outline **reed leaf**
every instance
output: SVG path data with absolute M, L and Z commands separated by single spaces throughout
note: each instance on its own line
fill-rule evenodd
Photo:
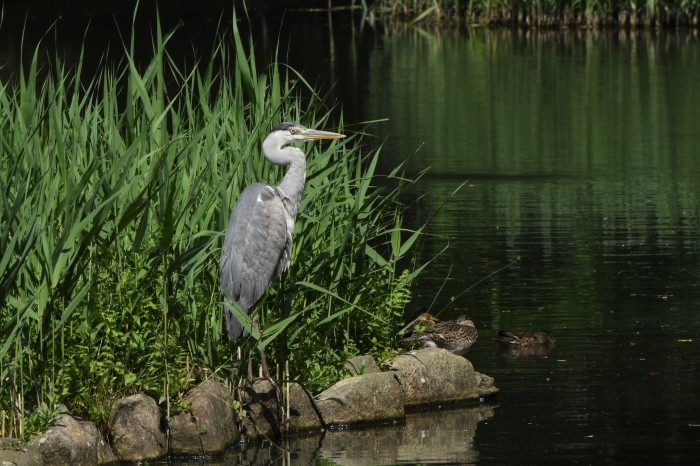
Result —
M 261 143 L 269 128 L 283 121 L 299 121 L 309 127 L 330 127 L 331 115 L 323 99 L 297 71 L 272 64 L 260 73 L 249 42 L 244 41 L 234 24 L 231 38 L 221 38 L 210 55 L 190 69 L 179 69 L 167 50 L 175 31 L 163 32 L 157 19 L 152 45 L 152 58 L 142 66 L 134 58 L 134 37 L 120 49 L 116 64 L 103 66 L 90 80 L 82 75 L 82 63 L 68 70 L 55 53 L 51 66 L 39 70 L 40 47 L 35 48 L 28 68 L 18 70 L 16 82 L 0 82 L 0 338 L 0 408 L 20 419 L 31 409 L 54 410 L 61 402 L 74 412 L 109 426 L 103 407 L 122 394 L 140 390 L 160 400 L 167 411 L 172 400 L 189 387 L 188 364 L 194 363 L 221 377 L 234 377 L 241 372 L 231 343 L 226 341 L 218 276 L 220 249 L 230 210 L 243 187 L 254 182 L 278 183 L 285 171 L 268 163 L 261 155 Z M 416 272 L 399 268 L 422 232 L 403 229 L 401 193 L 409 183 L 400 168 L 380 177 L 376 172 L 380 151 L 362 152 L 359 134 L 342 141 L 306 145 L 308 181 L 297 224 L 292 263 L 287 275 L 272 285 L 259 307 L 263 332 L 260 344 L 274 361 L 288 358 L 294 374 L 319 390 L 339 377 L 346 358 L 363 352 L 381 357 L 395 351 L 394 336 Z M 303 104 L 289 78 L 313 97 Z M 31 433 L 13 423 L 13 432 L 25 437 Z M 342 117 L 332 129 L 343 131 Z

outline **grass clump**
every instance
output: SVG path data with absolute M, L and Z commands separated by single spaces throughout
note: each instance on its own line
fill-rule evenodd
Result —
M 293 70 L 281 70 L 276 63 L 261 71 L 234 26 L 232 37 L 220 40 L 207 60 L 190 69 L 178 68 L 166 47 L 174 32 L 164 33 L 157 24 L 151 60 L 142 66 L 135 62 L 133 37 L 116 66 L 105 66 L 92 77 L 83 77 L 81 63 L 69 71 L 58 56 L 40 71 L 38 46 L 25 70 L 19 70 L 15 83 L 0 82 L 0 379 L 1 434 L 26 438 L 42 429 L 60 405 L 98 422 L 101 429 L 108 432 L 112 403 L 119 396 L 142 391 L 156 398 L 169 413 L 170 402 L 204 375 L 230 378 L 240 370 L 232 346 L 224 337 L 218 274 L 221 243 L 231 207 L 244 186 L 262 180 L 276 185 L 284 171 L 263 160 L 260 143 L 270 128 L 282 121 L 298 121 L 310 127 L 328 127 L 330 115 L 309 85 L 307 89 L 313 97 L 303 105 L 291 80 L 307 86 Z M 363 153 L 357 136 L 346 141 L 306 147 L 308 180 L 297 228 L 291 269 L 282 282 L 276 282 L 261 305 L 263 341 L 272 359 L 290 361 L 293 376 L 319 389 L 335 381 L 346 358 L 366 351 L 379 357 L 393 352 L 397 317 L 410 297 L 410 285 L 417 271 L 401 270 L 397 262 L 407 257 L 420 232 L 404 231 L 399 196 L 406 183 L 399 168 L 381 179 L 374 173 L 379 152 Z

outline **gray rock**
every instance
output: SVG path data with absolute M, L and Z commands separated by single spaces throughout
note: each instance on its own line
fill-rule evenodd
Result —
M 488 398 L 496 394 L 499 390 L 494 384 L 494 378 L 487 375 L 475 372 L 476 380 L 477 380 L 479 396 L 482 398 Z
M 97 448 L 98 452 L 98 465 L 107 465 L 118 464 L 119 460 L 104 437 L 100 435 Z
M 326 423 L 330 425 L 347 425 L 390 421 L 404 418 L 404 396 L 395 374 L 391 373 L 369 373 L 340 381 L 319 395 L 317 404 Z
M 315 401 L 310 393 L 309 393 L 297 383 L 291 383 L 289 389 L 289 398 L 290 412 L 287 429 L 288 433 L 295 433 L 314 430 L 320 430 L 323 424 L 316 407 L 314 407 Z
M 252 384 L 245 386 L 242 391 L 242 400 L 243 406 L 246 412 L 246 416 L 242 418 L 242 434 L 248 439 L 263 437 L 272 438 L 280 435 L 281 417 L 282 410 L 281 399 L 281 394 L 278 394 L 277 386 L 268 379 L 256 379 Z
M 12 438 L 0 438 L 0 466 L 40 466 L 44 465 L 42 456 L 35 450 L 27 450 L 20 440 Z
M 473 400 L 477 400 L 490 390 L 497 390 L 493 385 L 493 380 L 475 372 L 471 363 L 463 357 L 453 354 L 446 350 L 438 348 L 427 348 L 394 357 L 390 364 L 391 369 L 396 374 L 405 396 L 406 407 Z M 487 387 L 490 379 L 491 388 Z
M 177 455 L 201 455 L 203 452 L 203 447 L 200 440 L 195 416 L 190 412 L 186 411 L 171 416 L 168 422 L 170 431 L 169 453 Z
M 143 394 L 136 394 L 119 400 L 116 405 L 116 413 L 112 425 L 113 447 L 118 458 L 123 461 L 139 461 L 158 458 L 167 454 L 167 439 L 166 434 L 161 427 L 161 417 L 159 408 L 155 400 Z
M 197 386 L 185 396 L 185 401 L 191 406 L 191 410 L 171 417 L 169 422 L 171 434 L 170 443 L 170 454 L 199 455 L 214 454 L 222 452 L 238 439 L 238 432 L 234 420 L 232 407 L 233 401 L 229 390 L 215 380 L 210 379 Z
M 56 419 L 55 425 L 28 443 L 26 450 L 37 453 L 42 457 L 44 465 L 90 465 L 103 464 L 115 461 L 116 459 L 94 424 L 93 422 L 79 420 L 66 413 L 59 415 Z
M 361 375 L 367 373 L 372 373 L 381 372 L 373 356 L 369 355 L 360 355 L 362 356 L 357 356 L 347 361 L 344 367 L 351 375 Z

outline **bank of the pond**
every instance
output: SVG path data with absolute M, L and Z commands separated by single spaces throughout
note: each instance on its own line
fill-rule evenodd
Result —
M 428 406 L 462 403 L 478 403 L 498 393 L 493 378 L 475 371 L 469 360 L 442 349 L 428 348 L 406 354 L 399 355 L 387 362 L 388 371 L 380 371 L 371 356 L 350 361 L 350 366 L 362 368 L 351 377 L 341 380 L 314 398 L 301 384 L 295 382 L 279 384 L 272 379 L 259 379 L 232 390 L 214 379 L 207 380 L 190 391 L 179 404 L 179 412 L 165 419 L 155 400 L 141 393 L 118 400 L 113 408 L 114 413 L 106 436 L 102 435 L 95 424 L 64 412 L 57 415 L 48 430 L 25 444 L 13 439 L 4 439 L 0 446 L 0 460 L 16 464 L 34 465 L 107 464 L 123 461 L 142 461 L 160 458 L 168 455 L 172 457 L 218 455 L 236 443 L 246 442 L 338 428 L 359 427 L 391 422 L 405 422 L 407 412 Z
M 453 26 L 470 25 L 523 27 L 540 29 L 645 28 L 678 28 L 683 27 L 698 28 L 700 21 L 700 1 L 691 0 L 686 2 L 654 1 L 636 3 L 624 1 L 596 2 L 591 1 L 585 2 L 570 0 L 559 2 L 542 2 L 513 0 L 501 2 L 461 2 L 457 0 L 412 0 L 406 1 L 378 0 L 364 14 L 397 24 L 404 23 L 419 23 L 440 26 Z
M 269 129 L 286 120 L 312 127 L 344 132 L 342 123 L 333 123 L 324 99 L 299 74 L 275 62 L 261 69 L 232 17 L 232 27 L 197 64 L 176 64 L 181 51 L 170 41 L 180 30 L 165 31 L 157 17 L 148 17 L 156 29 L 145 41 L 132 23 L 130 44 L 105 56 L 97 70 L 88 73 L 81 57 L 76 63 L 64 62 L 61 53 L 42 43 L 22 45 L 27 61 L 8 65 L 10 77 L 0 77 L 0 337 L 0 434 L 27 440 L 43 430 L 61 406 L 105 429 L 111 419 L 108 407 L 119 397 L 141 392 L 155 398 L 167 412 L 206 372 L 228 380 L 243 372 L 235 346 L 223 340 L 224 326 L 218 264 L 230 213 L 243 188 L 259 181 L 277 186 L 285 171 L 267 162 L 260 151 Z M 359 354 L 391 355 L 417 270 L 406 269 L 421 229 L 410 234 L 402 224 L 404 209 L 400 196 L 410 182 L 400 169 L 384 176 L 375 173 L 380 151 L 363 152 L 359 135 L 349 131 L 347 140 L 306 144 L 305 150 L 307 179 L 296 225 L 291 265 L 283 282 L 273 283 L 260 303 L 261 341 L 269 361 L 288 364 L 290 373 L 314 384 L 315 393 L 339 379 L 344 361 Z

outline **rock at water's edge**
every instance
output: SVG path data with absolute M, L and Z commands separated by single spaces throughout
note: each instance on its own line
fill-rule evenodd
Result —
M 403 419 L 405 415 L 404 408 L 404 396 L 394 373 L 370 373 L 342 380 L 323 392 L 319 395 L 317 404 L 325 421 L 329 425 L 344 425 L 383 422 L 394 420 Z
M 56 419 L 55 425 L 42 434 L 30 441 L 27 445 L 27 451 L 36 452 L 43 458 L 43 464 L 48 466 L 69 465 L 92 465 L 109 463 L 117 460 L 97 429 L 94 423 L 77 419 L 68 414 L 60 414 Z
M 345 363 L 344 369 L 348 371 L 352 375 L 360 375 L 368 373 L 374 373 L 381 372 L 373 356 L 369 355 L 361 355 L 350 359 Z
M 159 408 L 155 400 L 143 394 L 136 394 L 119 400 L 116 405 L 116 413 L 112 425 L 113 448 L 121 461 L 139 461 L 158 458 L 167 454 L 167 441 L 166 434 L 161 427 L 161 417 Z
M 281 435 L 281 411 L 283 408 L 281 405 L 281 397 L 277 390 L 277 386 L 268 379 L 255 379 L 251 384 L 242 388 L 242 401 L 244 408 L 247 412 L 247 416 L 242 418 L 242 433 L 247 439 L 251 439 L 259 437 L 275 437 Z
M 21 441 L 17 439 L 6 437 L 0 439 L 0 465 L 7 466 L 40 466 L 44 465 L 42 456 L 38 451 L 26 449 Z
M 319 418 L 319 414 L 314 406 L 315 402 L 312 395 L 305 390 L 302 386 L 297 383 L 291 383 L 289 389 L 289 399 L 290 411 L 288 429 L 288 433 L 295 433 L 314 430 L 321 430 L 323 421 Z
M 169 422 L 171 431 L 170 454 L 200 455 L 220 453 L 238 439 L 238 432 L 233 415 L 233 401 L 229 390 L 215 380 L 211 379 L 199 385 L 186 395 L 185 400 L 191 407 L 191 411 L 172 416 Z
M 475 400 L 482 398 L 484 393 L 494 394 L 497 390 L 493 385 L 493 379 L 475 372 L 471 363 L 463 357 L 453 354 L 446 350 L 438 348 L 426 348 L 395 357 L 391 362 L 390 368 L 396 375 L 405 396 L 406 407 L 434 404 Z
M 480 398 L 487 398 L 492 396 L 496 394 L 499 390 L 494 384 L 494 378 L 487 375 L 475 372 L 476 379 L 478 384 L 478 390 Z

